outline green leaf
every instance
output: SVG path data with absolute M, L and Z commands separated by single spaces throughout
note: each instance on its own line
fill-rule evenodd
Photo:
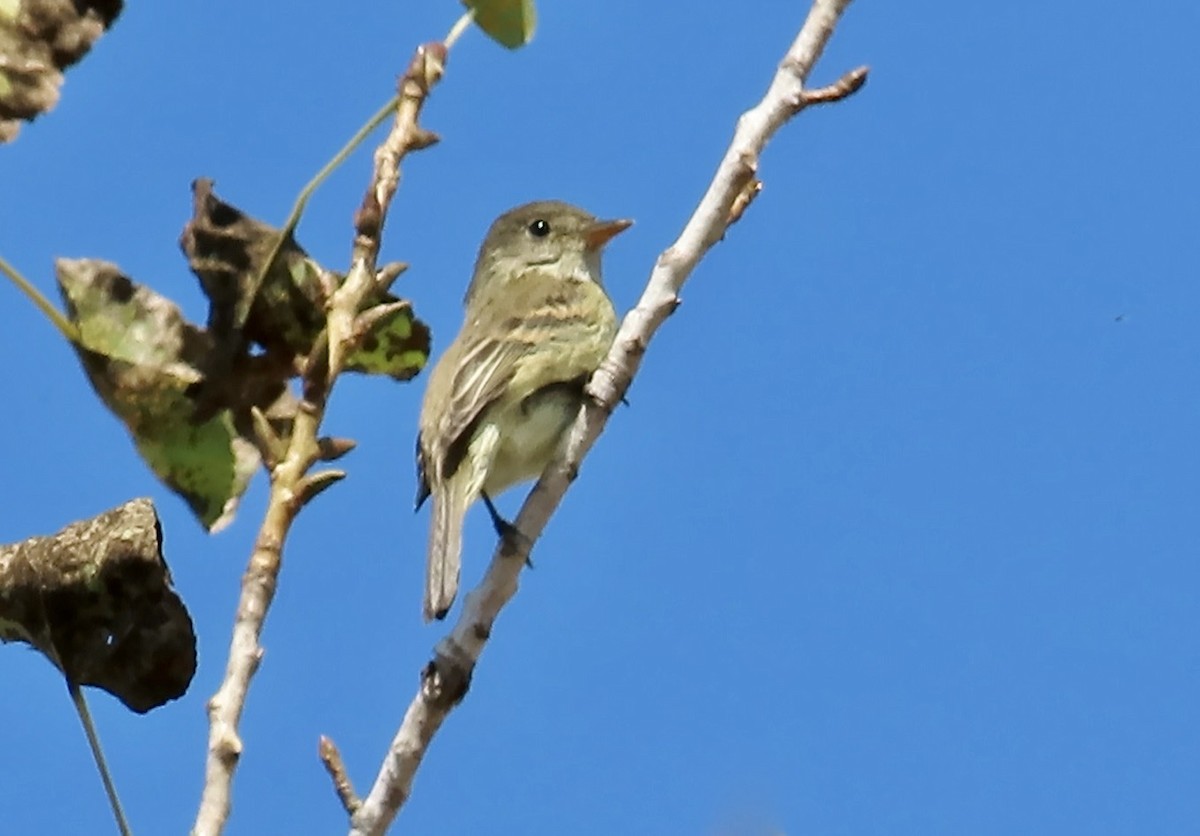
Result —
M 516 49 L 528 43 L 532 38 L 536 28 L 537 17 L 533 0 L 462 0 L 463 5 L 473 10 L 476 24 L 489 36 L 509 49 Z
M 75 346 L 89 380 L 105 404 L 127 427 L 147 464 L 166 485 L 185 499 L 207 529 L 216 530 L 231 521 L 239 501 L 260 461 L 257 449 L 236 427 L 232 410 L 206 401 L 204 364 L 214 353 L 210 334 L 187 322 L 173 302 L 130 280 L 113 265 L 101 261 L 59 260 L 56 264 L 59 286 L 71 318 L 80 331 L 80 345 Z M 267 382 L 246 377 L 238 382 L 240 396 L 268 405 L 282 394 L 287 380 Z
M 326 302 L 344 278 L 318 264 L 288 235 L 260 286 L 255 278 L 279 241 L 280 231 L 247 215 L 216 197 L 208 180 L 194 183 L 194 212 L 180 243 L 210 302 L 207 329 L 188 322 L 173 302 L 123 275 L 116 266 L 99 260 L 58 261 L 58 279 L 68 316 L 80 336 L 74 346 L 91 383 L 105 404 L 126 426 L 144 460 L 165 484 L 186 500 L 202 523 L 212 532 L 229 523 L 262 457 L 258 436 L 283 437 L 272 448 L 285 443 L 299 403 L 288 387 L 326 332 Z M 357 349 L 347 357 L 347 369 L 406 381 L 419 373 L 429 357 L 430 329 L 413 315 L 410 304 L 383 291 L 390 278 L 386 275 L 356 322 Z
M 414 317 L 410 306 L 397 300 L 389 294 L 385 298 L 384 306 L 388 308 L 403 306 L 376 320 L 363 337 L 358 349 L 346 357 L 346 369 L 362 373 L 387 375 L 399 381 L 409 380 L 422 370 L 427 361 L 430 347 L 430 331 L 424 323 Z

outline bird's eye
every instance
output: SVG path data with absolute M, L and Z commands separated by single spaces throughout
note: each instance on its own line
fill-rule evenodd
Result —
M 530 234 L 536 237 L 544 237 L 550 233 L 550 226 L 548 222 L 543 219 L 537 219 L 528 226 L 528 230 Z

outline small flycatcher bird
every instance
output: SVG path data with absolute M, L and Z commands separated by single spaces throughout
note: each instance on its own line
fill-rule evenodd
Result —
M 445 617 L 456 595 L 460 577 L 463 520 L 470 505 L 482 495 L 499 531 L 505 527 L 490 499 L 514 484 L 538 477 L 551 462 L 582 403 L 585 384 L 609 350 L 617 330 L 616 312 L 601 282 L 601 252 L 607 242 L 632 224 L 629 220 L 601 221 L 577 207 L 554 200 L 523 205 L 503 214 L 492 224 L 480 249 L 466 296 L 463 326 L 431 372 L 423 403 L 417 442 L 418 506 L 433 496 L 423 613 L 426 620 Z

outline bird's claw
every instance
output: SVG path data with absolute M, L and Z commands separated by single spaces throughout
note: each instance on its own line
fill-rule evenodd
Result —
M 512 523 L 507 520 L 500 514 L 487 494 L 482 494 L 482 498 L 488 511 L 494 529 L 497 535 L 503 542 L 505 552 L 525 553 L 525 565 L 533 569 L 533 563 L 529 556 L 529 552 L 532 545 L 531 541 Z

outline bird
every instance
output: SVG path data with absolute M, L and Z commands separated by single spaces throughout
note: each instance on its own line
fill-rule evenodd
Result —
M 424 621 L 445 618 L 456 596 L 460 579 L 463 524 L 468 508 L 482 496 L 499 535 L 516 532 L 497 512 L 491 499 L 515 484 L 539 477 L 556 456 L 567 431 L 583 403 L 585 384 L 608 352 L 617 332 L 617 314 L 601 280 L 601 254 L 610 240 L 633 224 L 627 219 L 601 220 L 580 208 L 560 201 L 535 201 L 507 211 L 493 222 L 480 248 L 465 297 L 463 326 L 432 369 L 422 402 L 416 450 L 418 486 L 415 508 L 432 499 L 423 608 Z

